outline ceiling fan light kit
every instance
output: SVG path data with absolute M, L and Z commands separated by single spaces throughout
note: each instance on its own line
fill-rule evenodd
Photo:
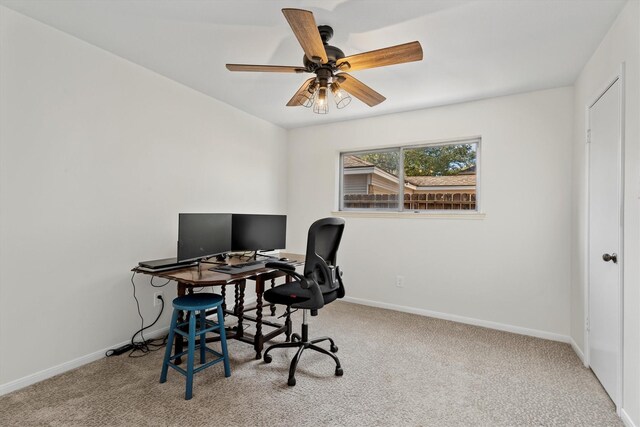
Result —
M 294 97 L 293 106 L 300 105 L 308 108 L 313 106 L 313 112 L 317 114 L 327 114 L 329 110 L 328 91 L 329 87 L 338 110 L 345 107 L 351 102 L 351 96 L 344 90 L 340 86 L 337 78 L 325 71 L 319 71 L 318 77 L 309 81 L 304 91 L 297 93 Z
M 342 89 L 337 81 L 333 81 L 331 87 L 331 89 L 334 96 L 334 100 L 338 109 L 343 108 L 350 104 L 352 99 L 346 91 Z
M 325 86 L 320 86 L 317 92 L 317 96 L 313 105 L 313 112 L 317 114 L 327 114 L 328 112 L 327 88 L 325 84 Z
M 423 54 L 420 43 L 416 41 L 346 57 L 340 49 L 327 43 L 333 35 L 333 29 L 326 25 L 317 26 L 312 12 L 299 9 L 281 9 L 304 52 L 303 66 L 290 66 L 227 64 L 227 70 L 234 71 L 277 72 L 290 73 L 314 73 L 316 76 L 306 80 L 286 105 L 295 106 L 313 107 L 313 112 L 319 114 L 327 114 L 329 109 L 328 95 L 330 91 L 338 110 L 350 104 L 353 96 L 371 107 L 383 102 L 386 98 L 366 85 L 345 72 L 422 60 Z

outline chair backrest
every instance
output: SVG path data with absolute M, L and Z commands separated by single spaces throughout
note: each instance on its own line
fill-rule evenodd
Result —
M 309 229 L 307 243 L 306 257 L 304 269 L 304 276 L 317 282 L 323 294 L 335 291 L 340 287 L 339 278 L 337 277 L 336 264 L 337 253 L 341 240 L 345 224 L 344 219 L 340 218 L 331 217 L 318 220 L 311 225 Z

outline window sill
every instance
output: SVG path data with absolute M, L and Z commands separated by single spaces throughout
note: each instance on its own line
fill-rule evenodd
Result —
M 383 211 L 331 211 L 332 216 L 362 218 L 406 218 L 415 219 L 419 218 L 442 219 L 478 220 L 486 219 L 486 214 L 478 212 L 460 212 L 454 213 L 442 212 L 442 211 L 430 213 L 422 212 L 417 213 L 413 212 L 403 212 L 391 211 L 387 212 Z

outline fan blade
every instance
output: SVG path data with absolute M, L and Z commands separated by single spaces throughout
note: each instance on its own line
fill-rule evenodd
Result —
M 372 107 L 386 100 L 386 98 L 377 92 L 347 73 L 340 73 L 336 75 L 342 89 L 343 89 L 363 102 L 371 107 Z
M 302 106 L 302 103 L 299 102 L 301 98 L 301 94 L 303 94 L 307 89 L 307 88 L 311 82 L 311 81 L 315 80 L 315 76 L 305 81 L 286 105 L 289 106 Z
M 336 63 L 337 67 L 345 71 L 353 71 L 378 67 L 391 65 L 409 62 L 418 61 L 423 59 L 423 53 L 421 45 L 418 41 L 408 43 L 358 54 L 340 59 Z
M 325 49 L 312 12 L 299 9 L 284 8 L 282 11 L 296 37 L 303 49 L 308 59 L 313 62 L 325 64 L 328 60 Z
M 288 66 L 264 65 L 234 64 L 226 64 L 226 68 L 231 71 L 259 72 L 270 72 L 293 73 L 302 73 L 307 71 L 303 67 Z

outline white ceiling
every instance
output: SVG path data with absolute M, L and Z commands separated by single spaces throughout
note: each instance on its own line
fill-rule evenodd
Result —
M 286 128 L 290 128 L 410 110 L 520 92 L 571 85 L 623 6 L 624 0 L 243 0 L 117 0 L 0 0 L 1 4 L 43 22 L 256 116 Z M 225 63 L 301 65 L 303 52 L 280 10 L 286 6 L 313 11 L 318 25 L 327 24 L 335 28 L 331 43 L 350 55 L 416 40 L 423 44 L 424 61 L 353 72 L 355 77 L 387 97 L 386 101 L 374 108 L 355 100 L 343 110 L 332 108 L 328 115 L 320 116 L 303 107 L 285 107 L 286 103 L 309 74 L 233 73 L 225 69 Z

